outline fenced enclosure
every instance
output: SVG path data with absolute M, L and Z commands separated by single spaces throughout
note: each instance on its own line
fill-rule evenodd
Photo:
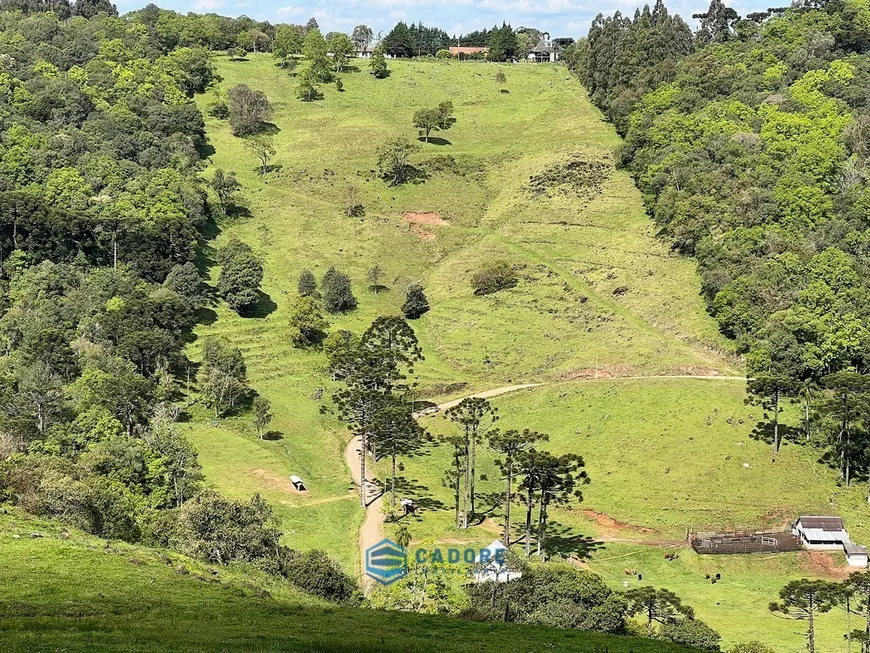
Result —
M 777 553 L 801 550 L 801 541 L 790 532 L 733 532 L 731 533 L 696 533 L 691 538 L 691 545 L 697 554 L 737 554 L 760 553 Z

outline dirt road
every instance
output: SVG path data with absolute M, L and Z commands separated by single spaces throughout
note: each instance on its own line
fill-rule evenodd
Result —
M 368 492 L 365 518 L 360 530 L 359 538 L 360 556 L 360 578 L 363 589 L 368 594 L 375 585 L 375 581 L 365 575 L 365 554 L 367 549 L 384 538 L 383 525 L 384 521 L 382 489 L 371 470 L 372 465 L 367 465 L 366 471 Z M 345 459 L 355 484 L 360 487 L 360 439 L 355 437 L 348 444 L 345 451 Z M 541 383 L 506 386 L 469 395 L 476 398 L 491 398 L 517 391 L 542 386 Z M 647 379 L 697 379 L 731 381 L 741 380 L 745 381 L 745 377 L 727 376 L 675 376 L 624 377 L 628 380 Z M 437 405 L 437 411 L 443 411 L 458 405 L 466 396 Z M 655 546 L 676 546 L 677 542 L 648 542 L 640 541 L 636 542 Z M 626 542 L 631 540 L 620 538 L 598 538 L 602 541 Z M 590 382 L 620 379 L 602 379 L 577 379 L 576 382 Z M 430 408 L 414 414 L 417 418 L 434 411 Z
M 365 518 L 359 533 L 360 561 L 360 581 L 364 591 L 368 594 L 374 586 L 375 581 L 365 575 L 365 553 L 368 548 L 383 539 L 383 528 L 384 516 L 382 508 L 382 490 L 371 470 L 371 466 L 367 465 L 366 474 L 367 486 L 366 509 Z M 345 452 L 345 460 L 350 470 L 354 482 L 359 488 L 361 484 L 360 467 L 361 443 L 359 437 L 354 437 L 347 446 Z

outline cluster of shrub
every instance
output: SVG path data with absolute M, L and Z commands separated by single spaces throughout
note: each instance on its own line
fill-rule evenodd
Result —
M 411 563 L 407 576 L 390 586 L 377 588 L 370 598 L 374 607 L 422 612 L 432 614 L 458 614 L 460 618 L 474 621 L 519 623 L 615 634 L 629 634 L 651 637 L 702 650 L 719 651 L 720 635 L 696 617 L 693 609 L 672 592 L 647 586 L 621 592 L 610 589 L 598 574 L 564 563 L 528 564 L 508 553 L 506 569 L 523 574 L 518 578 L 504 582 L 490 580 L 462 585 L 451 581 L 453 575 L 447 565 Z M 767 653 L 767 648 L 750 645 L 742 650 Z

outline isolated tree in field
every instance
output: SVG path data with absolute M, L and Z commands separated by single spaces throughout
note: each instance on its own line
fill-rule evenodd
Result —
M 309 270 L 305 269 L 300 275 L 297 284 L 297 289 L 300 296 L 305 297 L 315 296 L 317 289 L 317 283 L 315 275 Z
M 504 72 L 500 69 L 495 76 L 494 80 L 495 80 L 497 84 L 501 87 L 505 86 L 507 82 L 507 78 Z
M 324 276 L 321 282 L 321 293 L 325 310 L 330 313 L 336 313 L 347 312 L 356 309 L 357 305 L 357 301 L 352 292 L 351 281 L 347 275 L 337 270 L 333 267 L 330 267 Z
M 414 115 L 413 119 L 414 127 L 418 129 L 421 137 L 428 143 L 430 132 L 437 130 L 449 130 L 455 122 L 455 118 L 453 118 L 453 106 L 451 102 L 446 101 L 433 108 L 420 109 Z
M 870 411 L 870 377 L 853 372 L 844 370 L 824 377 L 820 382 L 828 391 L 819 408 L 820 414 L 829 417 L 834 426 L 829 438 L 829 446 L 838 465 L 841 478 L 847 487 L 850 485 L 856 461 L 865 457 L 864 453 L 869 445 L 867 429 L 868 415 Z M 867 499 L 870 501 L 870 491 Z
M 337 77 L 335 80 L 335 84 L 336 90 L 340 93 L 344 91 L 344 84 L 342 80 L 342 79 Z
M 548 522 L 549 506 L 554 505 L 565 505 L 572 501 L 582 502 L 582 495 L 581 486 L 589 483 L 589 479 L 584 469 L 584 463 L 583 458 L 575 454 L 567 454 L 557 457 L 547 453 L 538 463 L 536 483 L 539 497 L 537 553 L 542 561 L 546 553 L 546 537 Z
M 319 305 L 312 296 L 301 296 L 293 305 L 290 316 L 290 338 L 294 347 L 301 348 L 319 344 L 326 336 L 327 322 L 323 316 Z
M 411 142 L 407 137 L 397 137 L 379 146 L 376 153 L 379 173 L 392 186 L 399 186 L 408 179 L 411 167 L 409 162 L 410 156 L 420 150 L 420 145 Z
M 356 185 L 350 183 L 345 187 L 344 196 L 344 211 L 347 217 L 362 217 L 366 211 L 361 200 L 359 189 Z
M 424 291 L 423 287 L 418 284 L 412 284 L 407 289 L 405 302 L 402 307 L 402 312 L 406 319 L 418 319 L 424 314 L 430 310 L 430 306 Z
M 467 447 L 464 435 L 442 436 L 441 441 L 451 447 L 451 466 L 445 473 L 443 480 L 443 485 L 452 491 L 454 502 L 454 522 L 457 529 L 463 528 L 463 517 L 461 511 L 462 483 L 466 476 L 465 466 L 467 459 Z
M 274 138 L 268 134 L 256 134 L 245 140 L 245 147 L 257 157 L 260 163 L 260 168 L 259 173 L 261 176 L 267 174 L 269 167 L 269 162 L 276 153 L 276 149 L 274 145 Z
M 652 638 L 654 633 L 653 629 L 654 623 L 663 624 L 672 623 L 681 618 L 694 618 L 694 610 L 689 606 L 683 604 L 681 599 L 674 593 L 666 589 L 656 589 L 652 587 L 638 587 L 625 592 L 625 597 L 629 603 L 629 612 L 633 615 L 641 615 L 646 621 L 647 637 Z
M 784 617 L 807 622 L 807 648 L 809 653 L 815 653 L 815 620 L 821 614 L 829 612 L 836 605 L 840 590 L 837 584 L 821 580 L 800 579 L 789 583 L 781 589 L 779 594 L 780 600 L 769 605 L 770 612 Z
M 475 514 L 475 482 L 477 445 L 482 444 L 488 430 L 493 427 L 498 420 L 497 409 L 484 398 L 472 397 L 463 399 L 459 404 L 445 411 L 445 418 L 458 426 L 461 430 L 465 439 L 466 457 L 465 468 L 466 472 L 462 528 L 468 528 L 469 516 Z
M 407 526 L 403 524 L 399 529 L 396 536 L 396 543 L 400 546 L 407 549 L 411 541 L 412 537 L 410 532 Z
M 246 136 L 262 131 L 272 115 L 272 107 L 264 93 L 260 91 L 254 91 L 244 84 L 238 84 L 230 89 L 228 93 L 229 101 L 229 120 L 234 136 Z
M 397 460 L 399 456 L 412 456 L 418 453 L 428 440 L 428 435 L 425 429 L 421 427 L 413 416 L 411 406 L 406 402 L 400 401 L 386 407 L 379 411 L 375 417 L 372 435 L 372 440 L 380 456 L 388 456 L 391 461 L 391 482 L 390 486 L 391 508 L 395 510 L 396 500 L 396 490 Z
M 245 361 L 240 350 L 224 339 L 206 338 L 203 347 L 203 359 L 199 374 L 200 391 L 206 404 L 214 410 L 215 417 L 219 417 L 232 410 L 248 392 Z
M 719 652 L 721 636 L 703 621 L 694 619 L 683 619 L 663 624 L 658 628 L 658 637 L 663 640 L 694 649 Z
M 254 398 L 252 405 L 255 426 L 259 437 L 262 441 L 267 429 L 273 418 L 271 410 L 271 404 L 269 400 L 259 395 Z
M 241 184 L 236 178 L 235 172 L 231 171 L 225 172 L 218 167 L 209 185 L 217 196 L 221 206 L 224 210 L 232 203 L 235 195 L 241 188 Z
M 374 52 L 370 62 L 371 74 L 377 79 L 383 79 L 388 77 L 390 73 L 385 55 L 383 51 L 379 46 Z
M 369 287 L 372 292 L 378 294 L 383 287 L 381 284 L 381 280 L 384 275 L 384 270 L 377 264 L 369 269 L 366 276 L 369 283 Z
M 232 309 L 240 312 L 246 308 L 257 303 L 259 299 L 259 287 L 263 277 L 263 270 L 261 262 L 248 245 L 234 239 L 219 253 L 218 262 L 222 266 L 218 281 L 218 289 Z
M 776 330 L 747 356 L 748 391 L 755 401 L 771 414 L 773 425 L 773 439 L 774 455 L 780 450 L 779 416 L 782 411 L 782 403 L 784 399 L 795 394 L 804 368 L 802 349 L 793 334 L 784 330 Z
M 479 295 L 483 295 L 492 294 L 507 289 L 515 287 L 518 282 L 518 276 L 512 264 L 505 260 L 496 260 L 487 262 L 478 270 L 473 274 L 471 282 L 474 289 L 474 294 Z
M 356 51 L 360 52 L 364 52 L 369 46 L 372 43 L 374 36 L 373 30 L 364 24 L 355 27 L 351 35 L 351 40 Z
M 391 373 L 401 373 L 401 376 L 392 376 L 384 380 L 394 387 L 405 378 L 404 374 L 412 374 L 415 364 L 424 358 L 415 333 L 408 323 L 400 317 L 394 316 L 383 316 L 374 320 L 361 339 L 362 347 L 378 352 L 385 357 L 387 368 Z
M 346 34 L 340 33 L 332 37 L 328 43 L 328 49 L 333 55 L 333 66 L 336 72 L 343 72 L 347 65 L 349 60 L 355 53 L 353 44 L 350 38 Z
M 522 431 L 510 430 L 503 432 L 495 431 L 489 437 L 489 448 L 501 456 L 495 461 L 506 482 L 504 509 L 504 516 L 505 520 L 503 542 L 506 547 L 510 547 L 511 537 L 511 521 L 510 512 L 513 496 L 513 482 L 520 470 L 518 457 L 523 453 L 533 448 L 539 443 L 549 440 L 548 435 L 526 429 Z

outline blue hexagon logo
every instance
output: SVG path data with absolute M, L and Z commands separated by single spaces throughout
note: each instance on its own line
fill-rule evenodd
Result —
M 390 539 L 385 539 L 366 549 L 366 574 L 383 585 L 388 585 L 404 577 L 407 573 L 407 550 Z

